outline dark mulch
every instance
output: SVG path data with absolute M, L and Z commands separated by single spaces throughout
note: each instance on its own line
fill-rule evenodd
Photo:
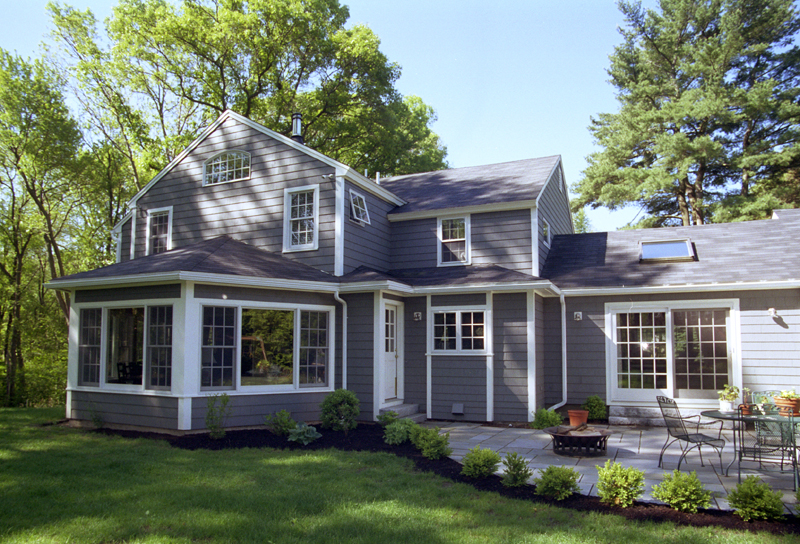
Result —
M 306 447 L 272 434 L 266 428 L 228 431 L 223 439 L 212 439 L 206 434 L 195 434 L 176 436 L 154 433 L 102 429 L 101 432 L 132 438 L 145 438 L 166 440 L 174 447 L 191 450 L 203 449 L 214 450 L 250 448 L 300 449 L 315 450 L 333 448 L 349 451 L 388 452 L 411 459 L 419 470 L 432 472 L 449 479 L 470 485 L 480 490 L 496 492 L 507 497 L 539 503 L 551 504 L 570 509 L 617 514 L 631 520 L 644 520 L 692 526 L 711 526 L 758 532 L 762 531 L 777 534 L 800 534 L 800 517 L 788 516 L 781 522 L 750 521 L 745 522 L 731 512 L 711 509 L 701 511 L 696 514 L 684 514 L 666 506 L 640 502 L 629 508 L 612 507 L 601 503 L 599 498 L 582 495 L 575 495 L 563 501 L 551 501 L 535 495 L 533 486 L 510 488 L 503 486 L 499 477 L 495 476 L 477 480 L 461 476 L 461 464 L 448 458 L 433 461 L 421 456 L 415 448 L 408 444 L 397 446 L 387 445 L 383 440 L 383 428 L 376 424 L 361 424 L 346 436 L 340 432 L 323 430 L 321 438 Z

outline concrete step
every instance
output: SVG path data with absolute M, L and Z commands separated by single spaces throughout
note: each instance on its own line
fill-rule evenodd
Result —
M 419 404 L 402 404 L 381 409 L 379 413 L 383 414 L 392 411 L 396 413 L 400 419 L 411 419 L 418 423 L 425 421 L 427 419 L 426 414 L 419 412 Z

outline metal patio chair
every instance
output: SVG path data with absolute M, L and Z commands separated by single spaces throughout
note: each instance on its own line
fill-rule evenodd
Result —
M 739 405 L 738 410 L 738 420 L 736 428 L 738 446 L 736 454 L 738 467 L 738 478 L 741 483 L 741 465 L 743 461 L 758 462 L 758 468 L 762 469 L 764 463 L 770 463 L 779 464 L 782 472 L 785 465 L 790 464 L 794 477 L 794 487 L 796 491 L 798 484 L 798 465 L 796 439 L 796 424 L 799 420 L 794 417 L 792 409 L 787 407 L 771 405 L 767 414 L 762 413 L 764 405 L 760 404 Z
M 668 432 L 668 436 L 662 449 L 659 459 L 658 467 L 662 468 L 664 451 L 672 444 L 678 441 L 682 452 L 678 462 L 678 471 L 687 453 L 696 447 L 700 455 L 701 466 L 704 466 L 702 455 L 702 446 L 709 446 L 715 449 L 719 458 L 721 471 L 722 467 L 721 453 L 726 441 L 721 436 L 723 421 L 701 421 L 700 415 L 682 417 L 674 399 L 658 395 L 657 399 Z M 713 425 L 719 426 L 715 436 L 703 433 L 701 427 L 709 427 Z

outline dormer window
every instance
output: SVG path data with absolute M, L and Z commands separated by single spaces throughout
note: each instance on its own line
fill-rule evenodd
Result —
M 691 261 L 695 260 L 694 250 L 690 240 L 649 241 L 644 241 L 640 242 L 640 262 L 672 262 Z
M 370 220 L 365 197 L 358 193 L 351 190 L 350 192 L 351 214 L 351 219 L 362 224 L 370 224 Z
M 214 156 L 204 163 L 204 185 L 216 184 L 229 182 L 246 179 L 250 178 L 250 154 L 243 151 L 225 151 Z
M 315 250 L 319 247 L 318 235 L 319 196 L 319 185 L 284 190 L 284 252 L 296 251 Z
M 445 218 L 440 218 L 438 222 L 438 236 L 439 240 L 438 255 L 438 262 L 439 266 L 461 265 L 470 263 L 470 216 L 465 217 Z

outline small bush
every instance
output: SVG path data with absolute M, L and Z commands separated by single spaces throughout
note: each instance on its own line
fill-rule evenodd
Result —
M 339 389 L 326 396 L 321 405 L 321 420 L 323 428 L 329 428 L 333 430 L 347 432 L 357 427 L 357 418 L 360 412 L 359 407 L 359 400 L 353 392 L 343 389 Z
M 285 410 L 282 410 L 276 413 L 267 415 L 265 418 L 265 425 L 275 434 L 279 436 L 287 436 L 291 430 L 295 428 L 297 424 L 292 418 L 289 412 Z
M 745 521 L 754 520 L 777 520 L 782 518 L 783 512 L 783 506 L 780 492 L 773 492 L 769 485 L 756 476 L 750 475 L 728 494 L 728 502 L 735 511 L 734 513 Z
M 554 411 L 541 408 L 534 413 L 534 421 L 530 423 L 530 427 L 537 429 L 542 429 L 559 425 L 562 423 L 563 419 L 561 415 Z
M 225 431 L 224 427 L 231 410 L 229 406 L 230 397 L 225 393 L 211 396 L 207 400 L 207 410 L 205 420 L 206 427 L 209 431 L 209 436 L 214 439 L 222 439 L 225 435 Z
M 541 472 L 541 475 L 533 480 L 533 483 L 536 487 L 535 491 L 537 495 L 546 497 L 557 500 L 563 500 L 580 491 L 577 481 L 580 477 L 580 473 L 571 468 L 551 465 Z
M 386 425 L 384 432 L 384 442 L 391 445 L 398 445 L 404 443 L 409 440 L 414 429 L 420 427 L 414 421 L 407 419 L 401 419 Z
M 317 431 L 315 427 L 307 425 L 304 421 L 297 424 L 295 428 L 289 431 L 288 441 L 298 442 L 304 445 L 307 445 L 321 437 L 322 435 Z
M 432 428 L 426 428 L 419 426 L 411 430 L 410 437 L 411 441 L 424 457 L 434 460 L 449 456 L 453 452 L 449 445 L 449 432 L 440 436 L 438 427 Z
M 603 503 L 619 506 L 624 508 L 632 505 L 635 500 L 644 493 L 644 472 L 633 467 L 624 467 L 619 463 L 608 460 L 603 467 L 597 466 L 599 478 L 597 485 L 598 495 Z
M 526 485 L 528 481 L 533 475 L 533 470 L 528 466 L 528 461 L 516 452 L 509 452 L 503 460 L 503 464 L 505 468 L 505 472 L 502 478 L 503 485 L 509 487 L 517 487 Z
M 654 485 L 652 489 L 652 494 L 654 498 L 666 503 L 678 511 L 692 513 L 696 513 L 699 508 L 705 508 L 709 506 L 711 493 L 707 491 L 697 477 L 696 472 L 687 473 L 674 470 L 672 474 L 666 474 L 662 483 Z
M 480 446 L 476 446 L 465 455 L 462 461 L 462 469 L 461 474 L 473 478 L 482 478 L 487 477 L 493 474 L 497 468 L 501 460 L 500 454 L 490 449 L 481 449 Z
M 398 414 L 393 411 L 388 411 L 384 413 L 377 416 L 377 421 L 381 426 L 386 427 L 392 423 L 398 421 Z
M 588 417 L 589 420 L 604 420 L 608 417 L 606 404 L 598 395 L 592 395 L 586 399 L 586 401 L 581 407 L 589 412 Z

